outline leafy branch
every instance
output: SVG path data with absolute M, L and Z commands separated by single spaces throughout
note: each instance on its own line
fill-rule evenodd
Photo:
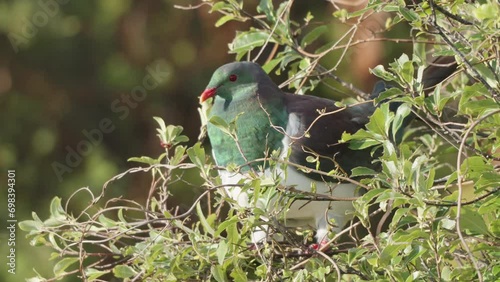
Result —
M 185 7 L 176 6 L 186 12 L 208 6 L 221 16 L 215 25 L 221 26 L 230 21 L 247 23 L 235 36 L 228 49 L 237 59 L 260 60 L 267 54 L 263 66 L 268 73 L 287 74 L 282 86 L 303 95 L 323 85 L 328 91 L 342 85 L 354 98 L 339 102 L 339 110 L 356 103 L 371 103 L 366 94 L 344 78 L 344 67 L 354 47 L 371 42 L 392 42 L 413 44 L 413 53 L 401 55 L 386 66 L 373 67 L 372 74 L 396 86 L 383 91 L 374 102 L 400 103 L 400 110 L 391 111 L 387 105 L 379 106 L 364 129 L 352 134 L 345 134 L 340 141 L 354 143 L 358 149 L 373 148 L 373 158 L 380 170 L 358 167 L 348 176 L 342 169 L 323 172 L 316 161 L 320 158 L 335 161 L 334 156 L 311 155 L 312 168 L 289 162 L 284 152 L 270 152 L 268 157 L 256 160 L 247 160 L 245 166 L 256 167 L 249 172 L 241 166 L 217 167 L 205 150 L 203 133 L 194 145 L 189 146 L 180 126 L 168 125 L 157 117 L 159 143 L 165 152 L 155 157 L 141 156 L 129 160 L 141 164 L 117 175 L 104 184 L 102 190 L 95 194 L 87 187 L 78 189 L 63 203 L 59 197 L 54 198 L 49 208 L 50 216 L 43 221 L 33 212 L 33 219 L 20 223 L 32 245 L 49 247 L 53 252 L 50 259 L 57 260 L 53 278 L 35 277 L 29 281 L 45 281 L 77 276 L 85 281 L 108 281 L 114 278 L 130 280 L 171 281 L 215 280 L 220 281 L 327 280 L 454 281 L 493 280 L 500 271 L 498 260 L 500 229 L 498 194 L 500 175 L 498 168 L 500 115 L 498 96 L 498 4 L 491 0 L 481 2 L 417 1 L 410 5 L 402 1 L 371 1 L 357 11 L 347 1 L 329 1 L 326 6 L 335 8 L 331 17 L 316 19 L 312 12 L 294 13 L 299 1 L 277 2 L 262 0 L 254 7 L 243 1 L 222 1 L 204 1 Z M 353 201 L 355 220 L 339 232 L 330 236 L 328 246 L 316 252 L 305 247 L 312 239 L 313 231 L 306 228 L 291 228 L 284 225 L 286 209 L 296 200 L 317 201 Z M 265 163 L 273 171 L 291 166 L 305 173 L 315 173 L 324 178 L 353 183 L 367 191 L 358 198 L 342 198 L 284 187 L 278 174 L 261 175 L 257 164 Z M 443 83 L 430 87 L 421 79 L 431 56 L 450 56 L 459 62 L 459 70 Z M 144 185 L 145 200 L 132 201 L 125 197 L 111 198 L 109 191 L 117 181 L 126 181 L 126 176 L 137 173 L 150 174 L 150 182 Z M 265 198 L 269 206 L 240 207 L 223 192 L 219 170 L 242 174 L 242 181 L 234 186 L 250 194 L 250 203 Z M 368 19 L 381 13 L 387 16 L 384 23 L 362 39 L 356 37 Z M 254 249 L 250 243 L 250 232 L 265 225 L 269 227 L 269 241 Z M 400 143 L 394 142 L 396 134 L 409 114 L 417 117 L 403 135 Z M 231 125 L 219 122 L 219 127 L 227 131 L 238 145 L 237 135 Z M 74 210 L 75 202 L 88 201 L 84 210 Z M 385 35 L 398 28 L 407 30 L 404 35 Z M 336 112 L 319 111 L 319 118 Z M 300 138 L 307 138 L 308 128 Z M 334 30 L 346 31 L 334 35 Z

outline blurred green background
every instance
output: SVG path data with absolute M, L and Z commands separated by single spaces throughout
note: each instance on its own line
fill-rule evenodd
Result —
M 0 180 L 2 191 L 6 190 L 7 169 L 16 169 L 16 216 L 18 221 L 30 219 L 33 210 L 43 219 L 47 218 L 49 201 L 55 196 L 61 196 L 64 202 L 77 188 L 88 187 L 97 194 L 107 179 L 135 165 L 126 161 L 129 157 L 145 155 L 158 156 L 163 150 L 156 136 L 154 116 L 162 117 L 167 124 L 183 125 L 192 145 L 199 134 L 198 96 L 204 88 L 215 68 L 234 59 L 234 55 L 228 54 L 228 45 L 238 30 L 247 30 L 251 23 L 230 22 L 218 28 L 213 25 L 220 16 L 208 13 L 210 7 L 206 5 L 194 10 L 175 9 L 174 4 L 189 6 L 199 2 L 150 0 L 1 0 L 0 6 Z M 395 44 L 376 45 L 353 48 L 339 68 L 338 75 L 368 92 L 375 81 L 368 73 L 368 69 L 402 52 L 399 48 L 411 49 L 411 44 Z M 49 248 L 42 247 L 32 248 L 25 239 L 25 233 L 18 229 L 16 241 L 17 269 L 16 277 L 6 272 L 6 264 L 2 262 L 1 281 L 20 281 L 35 275 L 34 268 L 44 277 L 53 277 Z M 136 174 L 111 184 L 108 196 L 122 196 L 140 201 L 146 198 L 150 183 L 148 174 Z M 329 21 L 334 8 L 325 1 L 317 1 L 313 4 L 305 1 L 294 4 L 297 18 L 304 17 L 307 10 L 311 10 L 316 19 Z M 189 187 L 177 187 L 182 192 L 175 194 L 179 202 L 193 197 Z M 7 231 L 1 228 L 1 256 L 5 259 L 7 252 Z M 331 38 L 345 33 L 346 26 L 332 26 Z M 328 88 L 319 88 L 318 95 L 336 97 Z M 104 121 L 109 132 L 95 133 Z M 248 1 L 248 10 L 253 12 L 258 1 Z M 7 211 L 0 211 L 0 220 L 6 225 Z M 71 151 L 85 152 L 79 161 Z M 153 70 L 160 73 L 160 79 L 151 80 Z M 1 192 L 0 201 L 6 204 L 6 192 Z M 82 199 L 82 208 L 88 204 L 88 199 Z M 385 23 L 383 16 L 375 25 Z M 371 27 L 367 27 L 367 34 L 371 36 Z

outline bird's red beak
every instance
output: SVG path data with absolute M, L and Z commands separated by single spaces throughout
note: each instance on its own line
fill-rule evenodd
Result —
M 217 88 L 215 87 L 213 88 L 209 88 L 204 90 L 200 97 L 200 103 L 202 103 L 206 100 L 212 97 L 216 94 Z

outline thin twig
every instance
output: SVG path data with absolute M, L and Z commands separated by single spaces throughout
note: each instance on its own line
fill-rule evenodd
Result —
M 481 82 L 487 89 L 497 103 L 500 104 L 500 94 L 494 89 L 488 83 L 471 64 L 466 57 L 453 43 L 447 36 L 445 31 L 438 23 L 435 5 L 434 0 L 428 0 L 431 8 L 433 25 L 436 29 L 441 37 L 448 45 L 461 59 L 466 66 L 467 72 L 474 78 Z
M 342 277 L 340 269 L 336 262 L 331 258 L 325 254 L 325 253 L 321 251 L 317 251 L 316 253 L 321 256 L 328 260 L 331 263 L 335 269 L 337 274 L 337 281 L 340 282 Z
M 461 17 L 450 12 L 449 12 L 440 6 L 435 3 L 434 2 L 434 7 L 439 11 L 449 18 L 453 19 L 465 25 L 473 25 L 473 23 L 464 19 Z
M 257 61 L 260 56 L 263 52 L 265 48 L 269 42 L 273 35 L 280 22 L 278 19 L 275 24 L 271 30 L 270 30 L 269 34 L 264 43 L 257 54 L 252 61 L 254 62 Z M 279 20 L 280 18 L 284 16 L 286 12 L 289 12 L 289 8 L 290 10 L 293 3 L 293 0 L 290 0 L 286 5 L 286 6 L 278 17 Z

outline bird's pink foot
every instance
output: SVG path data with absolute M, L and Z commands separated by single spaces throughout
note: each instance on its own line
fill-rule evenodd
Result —
M 329 241 L 327 240 L 323 240 L 319 243 L 315 243 L 311 245 L 310 244 L 310 249 L 317 251 L 321 249 L 324 251 L 328 250 L 330 247 L 328 246 Z M 327 246 L 325 249 L 324 246 Z

